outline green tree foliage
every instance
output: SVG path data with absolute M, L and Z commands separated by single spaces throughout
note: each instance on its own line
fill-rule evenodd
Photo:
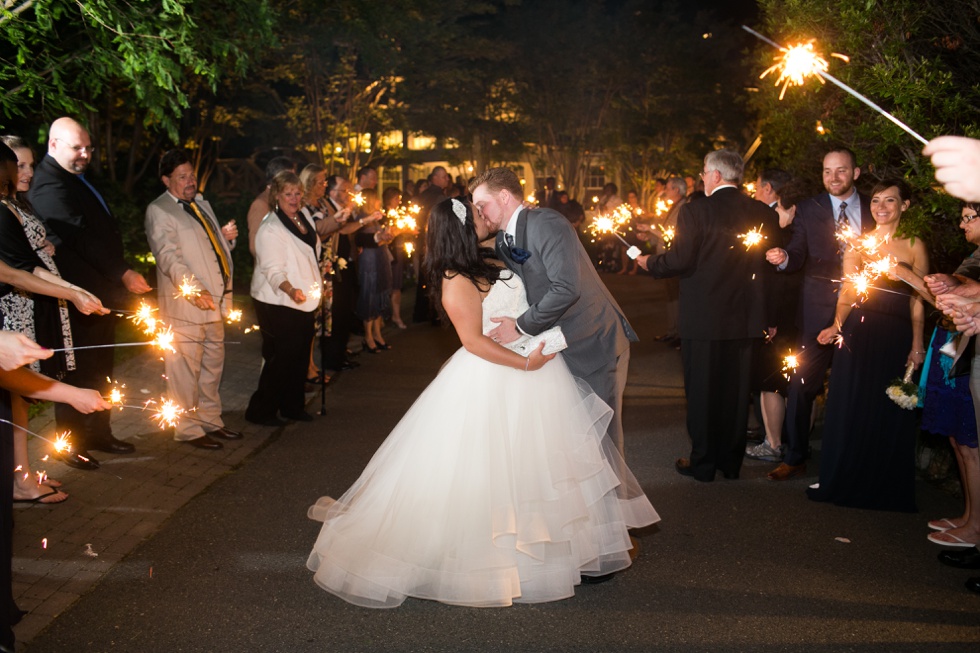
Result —
M 927 138 L 948 133 L 980 136 L 980 70 L 973 63 L 980 48 L 980 1 L 965 0 L 759 0 L 763 20 L 759 31 L 786 45 L 812 40 L 826 58 L 834 51 L 850 56 L 849 64 L 831 57 L 831 73 L 897 116 Z M 763 142 L 755 164 L 781 166 L 800 176 L 818 177 L 822 151 L 831 143 L 847 145 L 859 154 L 865 186 L 887 176 L 905 177 L 916 191 L 916 201 L 904 220 L 902 229 L 925 238 L 937 268 L 947 268 L 963 257 L 963 238 L 956 228 L 959 203 L 933 188 L 933 170 L 921 153 L 921 144 L 883 117 L 832 85 L 811 80 L 802 88 L 789 88 L 783 101 L 767 79 L 761 81 L 755 99 Z M 772 63 L 776 50 L 758 43 L 756 60 L 760 72 Z M 818 119 L 825 132 L 821 135 L 816 129 Z
M 100 100 L 108 91 L 130 95 L 134 104 L 146 110 L 146 124 L 157 123 L 175 137 L 178 117 L 190 105 L 184 81 L 195 76 L 213 86 L 222 73 L 243 73 L 255 48 L 271 41 L 271 16 L 265 0 L 194 2 L 190 0 L 105 0 L 85 1 L 63 0 L 6 0 L 0 12 L 0 85 L 0 109 L 5 117 L 32 115 L 80 114 L 99 108 Z

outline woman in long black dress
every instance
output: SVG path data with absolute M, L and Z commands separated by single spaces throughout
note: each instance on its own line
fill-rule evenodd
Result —
M 915 474 L 914 457 L 917 426 L 914 412 L 900 407 L 885 394 L 889 385 L 908 365 L 921 366 L 925 353 L 923 338 L 924 307 L 922 301 L 901 282 L 881 277 L 874 281 L 864 301 L 859 297 L 853 282 L 845 280 L 838 301 L 834 326 L 826 328 L 817 338 L 823 345 L 837 341 L 829 388 L 820 461 L 819 483 L 807 491 L 811 499 L 851 507 L 912 512 L 916 511 L 914 487 Z M 910 190 L 902 180 L 881 181 L 874 190 L 870 208 L 877 225 L 874 237 L 888 240 L 879 252 L 909 266 L 921 278 L 928 270 L 927 252 L 921 240 L 895 236 L 900 217 L 910 207 Z M 850 250 L 844 257 L 844 279 L 860 267 L 860 254 Z

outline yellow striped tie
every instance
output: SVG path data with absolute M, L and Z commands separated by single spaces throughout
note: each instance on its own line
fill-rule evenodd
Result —
M 192 200 L 186 203 L 192 210 L 199 220 L 204 228 L 218 257 L 224 279 L 227 280 L 231 278 L 231 270 L 229 262 L 216 232 L 214 231 L 210 222 L 203 214 L 197 205 L 195 201 Z

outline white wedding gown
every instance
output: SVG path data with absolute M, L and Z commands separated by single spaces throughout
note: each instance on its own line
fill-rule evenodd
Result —
M 660 519 L 605 432 L 612 410 L 570 373 L 560 354 L 538 371 L 526 372 L 490 363 L 461 348 L 454 354 L 389 435 L 353 486 L 337 501 L 325 496 L 309 509 L 310 518 L 324 522 L 307 564 L 319 586 L 347 601 L 365 607 L 397 607 L 409 596 L 458 605 L 481 607 L 551 601 L 572 597 L 581 575 L 604 575 L 630 566 L 628 528 L 643 527 Z M 492 327 L 489 316 L 518 315 L 527 308 L 523 286 L 517 277 L 496 282 L 483 301 L 484 331 Z

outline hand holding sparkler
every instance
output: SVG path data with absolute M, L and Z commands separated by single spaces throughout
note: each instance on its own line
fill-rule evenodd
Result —
M 134 294 L 144 294 L 152 290 L 151 286 L 148 284 L 143 276 L 134 270 L 128 269 L 122 276 L 121 280 L 128 291 Z
M 104 307 L 101 301 L 96 296 L 81 288 L 74 286 L 70 286 L 72 296 L 70 300 L 77 310 L 84 315 L 106 315 L 110 313 L 109 309 Z
M 49 358 L 54 354 L 53 350 L 46 349 L 20 333 L 11 331 L 0 331 L 0 369 L 8 371 L 27 365 L 35 361 Z
M 201 290 L 195 295 L 188 297 L 188 300 L 198 308 L 202 310 L 216 310 L 216 306 L 212 295 L 206 290 Z
M 232 241 L 236 240 L 239 234 L 236 222 L 235 220 L 231 220 L 221 227 L 221 232 L 227 241 Z
M 767 262 L 778 267 L 784 265 L 788 260 L 788 254 L 784 249 L 777 247 L 767 250 L 766 257 Z
M 980 202 L 980 140 L 956 136 L 941 136 L 929 142 L 923 150 L 923 154 L 931 157 L 932 163 L 936 170 L 935 176 L 937 181 L 943 184 L 949 194 L 969 202 Z

